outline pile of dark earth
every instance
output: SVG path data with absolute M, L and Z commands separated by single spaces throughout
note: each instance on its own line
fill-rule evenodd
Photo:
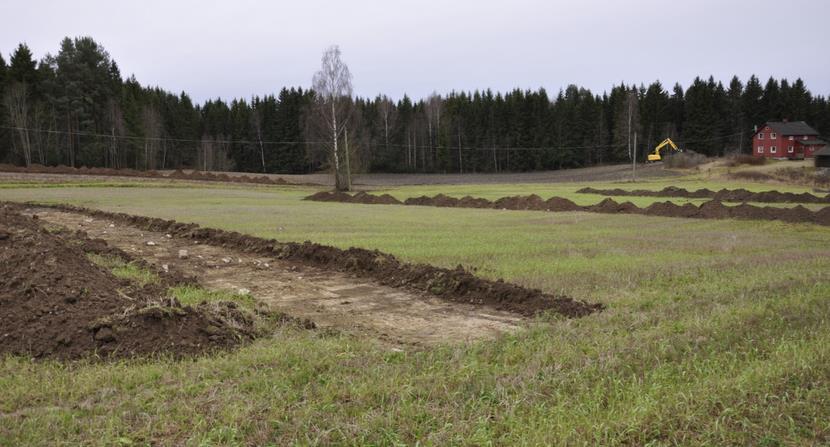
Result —
M 139 178 L 160 179 L 172 179 L 240 183 L 249 183 L 269 185 L 285 185 L 292 184 L 280 177 L 274 178 L 262 175 L 229 175 L 222 173 L 215 173 L 204 171 L 192 171 L 188 173 L 181 170 L 174 171 L 168 175 L 153 170 L 141 171 L 127 168 L 121 169 L 103 168 L 97 167 L 89 168 L 85 167 L 75 168 L 62 165 L 54 166 L 46 166 L 35 164 L 28 167 L 24 167 L 7 164 L 0 164 L 0 171 L 5 172 L 46 174 L 77 175 L 116 176 Z
M 304 198 L 314 201 L 368 204 L 389 204 L 465 208 L 482 208 L 512 210 L 530 210 L 559 212 L 570 211 L 581 211 L 612 214 L 635 214 L 651 216 L 715 219 L 775 220 L 798 223 L 813 223 L 830 227 L 830 206 L 814 212 L 800 205 L 790 208 L 768 207 L 760 207 L 747 204 L 728 206 L 716 200 L 709 201 L 697 206 L 690 203 L 679 205 L 669 202 L 656 202 L 644 208 L 639 207 L 630 202 L 619 203 L 608 197 L 596 205 L 581 206 L 565 198 L 555 197 L 545 200 L 537 195 L 503 197 L 494 201 L 466 196 L 459 199 L 441 194 L 432 197 L 424 196 L 411 198 L 401 201 L 389 195 L 376 196 L 365 192 L 353 194 L 323 191 Z
M 167 296 L 169 286 L 185 283 L 189 280 L 174 272 L 159 272 L 160 282 L 141 286 L 132 281 L 118 278 L 109 270 L 92 262 L 89 253 L 119 258 L 125 262 L 138 262 L 122 251 L 108 246 L 104 241 L 89 239 L 84 233 L 52 228 L 42 225 L 36 216 L 26 215 L 21 207 L 0 204 L 0 344 L 0 354 L 20 355 L 38 359 L 119 358 L 154 355 L 164 355 L 178 358 L 234 347 L 250 340 L 256 336 L 254 313 L 240 308 L 233 302 L 202 303 L 197 306 L 186 306 Z M 152 268 L 144 263 L 141 268 Z
M 637 196 L 658 197 L 703 198 L 726 202 L 751 202 L 774 203 L 797 203 L 830 204 L 830 196 L 817 196 L 810 193 L 795 193 L 774 191 L 752 192 L 742 188 L 733 190 L 725 189 L 714 191 L 704 188 L 693 191 L 671 186 L 658 191 L 648 190 L 597 189 L 588 187 L 580 189 L 578 193 L 603 195 L 608 196 Z

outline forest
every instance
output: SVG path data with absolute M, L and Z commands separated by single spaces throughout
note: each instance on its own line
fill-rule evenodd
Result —
M 712 77 L 696 77 L 686 89 L 678 83 L 668 87 L 657 81 L 644 85 L 620 83 L 599 94 L 572 84 L 552 96 L 543 89 L 502 92 L 483 91 L 438 93 L 416 100 L 407 96 L 394 100 L 382 94 L 373 98 L 353 97 L 349 102 L 346 145 L 354 172 L 495 172 L 563 169 L 632 160 L 635 140 L 637 159 L 643 161 L 650 147 L 669 136 L 685 149 L 711 156 L 750 151 L 752 129 L 768 120 L 804 120 L 825 136 L 830 135 L 830 109 L 826 96 L 812 94 L 801 79 L 760 79 L 754 75 L 743 81 L 735 75 L 726 85 Z M 6 60 L 0 52 L 0 162 L 21 165 L 31 164 L 123 168 L 150 170 L 185 168 L 207 170 L 282 173 L 304 173 L 327 169 L 330 161 L 313 123 L 313 90 L 286 86 L 275 94 L 225 100 L 217 98 L 196 105 L 186 92 L 176 93 L 141 84 L 134 76 L 124 77 L 112 56 L 91 37 L 66 38 L 60 44 L 58 51 L 37 60 L 25 43 L 17 46 Z

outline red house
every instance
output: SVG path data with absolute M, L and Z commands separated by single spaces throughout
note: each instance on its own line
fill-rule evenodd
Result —
M 818 132 L 802 121 L 791 122 L 785 121 L 779 122 L 770 121 L 759 127 L 753 136 L 753 155 L 759 157 L 797 159 L 812 158 L 816 152 L 828 144 L 818 138 Z

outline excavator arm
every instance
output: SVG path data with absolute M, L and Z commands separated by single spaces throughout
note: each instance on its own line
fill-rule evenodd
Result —
M 648 161 L 660 161 L 662 158 L 659 152 L 667 146 L 671 147 L 674 151 L 681 151 L 677 146 L 670 138 L 666 138 L 666 139 L 656 146 L 654 152 L 648 155 Z

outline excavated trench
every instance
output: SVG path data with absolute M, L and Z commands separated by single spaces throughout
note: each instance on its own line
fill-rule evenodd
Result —
M 695 218 L 704 219 L 729 219 L 774 220 L 797 223 L 802 222 L 830 226 L 830 206 L 814 212 L 800 205 L 790 208 L 762 207 L 746 204 L 727 206 L 715 199 L 697 206 L 690 203 L 679 205 L 669 202 L 656 202 L 644 208 L 639 207 L 630 202 L 619 203 L 608 197 L 597 204 L 588 206 L 581 206 L 565 198 L 555 197 L 545 200 L 536 195 L 503 197 L 494 201 L 467 196 L 462 198 L 451 197 L 441 194 L 432 197 L 424 196 L 411 198 L 401 201 L 387 194 L 378 196 L 363 192 L 353 194 L 323 191 L 306 197 L 306 200 L 318 201 L 369 204 L 389 204 L 465 208 L 483 208 L 513 210 L 532 210 L 557 212 L 570 211 L 580 211 L 613 214 L 636 214 L 650 216 Z
M 598 189 L 587 187 L 576 191 L 579 193 L 609 196 L 634 196 L 655 197 L 702 198 L 725 202 L 750 202 L 773 203 L 798 203 L 821 204 L 830 204 L 830 196 L 817 196 L 810 193 L 795 193 L 774 191 L 752 192 L 742 188 L 733 190 L 725 189 L 715 191 L 704 188 L 692 191 L 682 188 L 670 186 L 658 191 L 646 190 Z
M 117 314 L 134 303 L 120 296 L 126 286 L 84 258 L 84 250 L 73 252 L 74 260 L 43 260 L 24 258 L 40 254 L 37 244 L 56 243 L 55 235 L 36 226 L 45 224 L 93 241 L 99 251 L 115 250 L 120 256 L 148 266 L 165 278 L 175 275 L 175 282 L 194 282 L 210 290 L 246 291 L 274 314 L 290 316 L 290 321 L 311 322 L 315 327 L 366 335 L 394 345 L 427 345 L 489 338 L 521 328 L 529 318 L 544 311 L 578 318 L 602 310 L 602 306 L 509 283 L 480 278 L 460 267 L 453 269 L 406 263 L 386 253 L 355 248 L 343 249 L 311 243 L 280 242 L 237 233 L 160 219 L 65 206 L 22 205 L 3 203 L 2 234 L 15 234 L 23 220 L 29 224 L 28 246 L 13 238 L 1 238 L 4 277 L 17 278 L 0 288 L 0 306 L 4 327 L 11 327 L 16 341 L 1 351 L 44 357 L 73 358 L 93 352 L 116 352 L 125 356 L 150 352 L 153 345 L 162 346 L 161 352 L 199 353 L 214 346 L 230 347 L 256 336 L 247 329 L 225 335 L 219 319 L 199 314 L 198 307 L 181 306 L 165 297 L 165 286 L 142 294 L 134 290 L 125 293 L 138 303 L 165 307 L 164 315 L 198 320 L 193 329 L 198 336 L 203 319 L 208 319 L 207 340 L 184 338 L 178 348 L 176 338 L 150 337 L 146 347 L 129 346 L 126 340 L 134 340 L 141 334 L 128 332 L 134 321 L 118 323 L 99 336 L 93 322 L 107 315 Z M 30 349 L 25 346 L 46 327 L 62 328 L 67 325 L 79 337 L 63 342 L 64 329 L 44 335 L 53 345 Z M 110 281 L 94 280 L 65 268 L 79 264 Z M 33 282 L 28 279 L 39 265 L 50 266 Z M 80 306 L 94 312 L 87 316 L 68 311 Z M 85 294 L 77 292 L 87 287 L 95 298 L 88 302 Z M 73 277 L 72 285 L 61 289 L 56 285 Z M 181 325 L 180 320 L 172 320 L 168 332 Z M 102 300 L 113 300 L 111 305 L 101 306 Z M 62 246 L 77 246 L 76 242 L 64 242 Z M 47 316 L 60 315 L 58 323 Z M 62 354 L 63 345 L 73 348 Z

